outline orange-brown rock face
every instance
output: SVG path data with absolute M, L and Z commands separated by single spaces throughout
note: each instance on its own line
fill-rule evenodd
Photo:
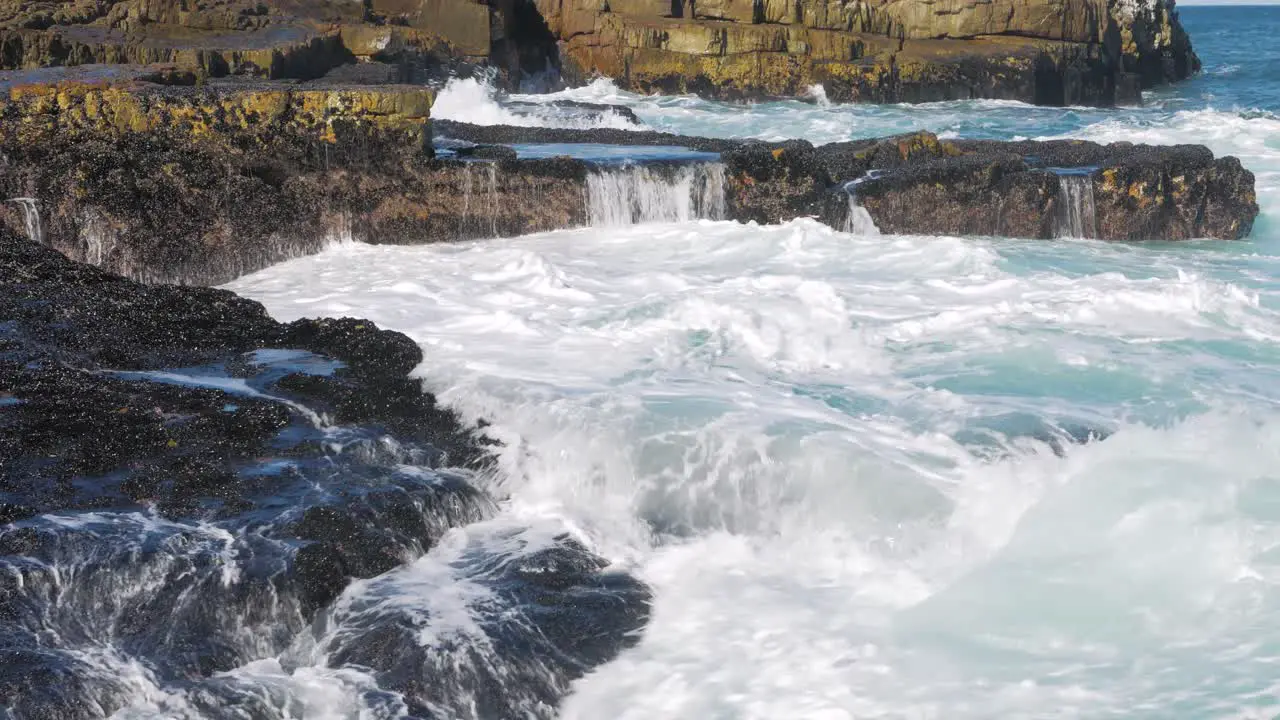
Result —
M 170 64 L 193 78 L 244 75 L 267 78 L 311 79 L 362 59 L 394 64 L 401 82 L 445 75 L 459 63 L 494 66 L 512 83 L 532 73 L 559 68 L 572 80 L 603 74 L 639 91 L 691 92 L 725 98 L 799 95 L 820 82 L 833 100 L 883 102 L 979 98 L 1017 99 L 1045 104 L 1105 105 L 1139 101 L 1141 89 L 1188 76 L 1199 64 L 1169 0 L 372 0 L 365 2 L 282 0 L 73 0 L 67 2 L 0 0 L 0 70 L 97 63 Z
M 27 69 L 52 66 L 95 64 L 172 64 L 201 77 L 245 75 L 274 79 L 308 79 L 322 76 L 335 67 L 362 59 L 397 59 L 407 55 L 485 61 L 491 52 L 491 7 L 471 0 L 370 0 L 364 3 L 345 0 L 74 0 L 70 2 L 29 2 L 25 0 L 0 0 L 0 69 Z
M 820 82 L 833 100 L 882 102 L 977 98 L 1010 98 L 1040 103 L 1105 105 L 1138 101 L 1141 88 L 1184 78 L 1199 68 L 1197 60 L 1170 0 L 700 0 L 536 0 L 551 29 L 562 40 L 562 62 L 584 75 L 603 74 L 632 89 L 689 92 L 726 97 L 795 95 Z

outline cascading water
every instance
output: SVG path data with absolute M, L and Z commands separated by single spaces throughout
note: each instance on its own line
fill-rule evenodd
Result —
M 844 185 L 844 189 L 848 197 L 848 211 L 843 228 L 845 232 L 857 235 L 872 236 L 880 236 L 880 231 L 867 210 L 859 203 L 856 190 L 858 185 L 866 181 L 880 177 L 880 171 L 872 170 L 863 177 L 849 182 Z
M 596 171 L 588 176 L 586 185 L 588 220 L 591 226 L 621 226 L 652 222 L 681 222 L 698 219 L 722 220 L 726 214 L 725 185 L 725 169 L 722 163 L 699 163 L 674 167 L 659 165 L 630 165 Z
M 465 163 L 462 170 L 463 207 L 460 219 L 459 235 L 463 237 L 486 233 L 493 237 L 498 236 L 497 223 L 497 170 L 495 162 Z M 476 192 L 475 168 L 478 164 L 483 166 L 482 191 Z
M 9 198 L 9 202 L 16 203 L 22 207 L 24 214 L 24 222 L 27 235 L 33 242 L 43 243 L 43 232 L 40 215 L 36 199 L 29 197 Z
M 1058 173 L 1059 188 L 1056 200 L 1055 219 L 1055 237 L 1082 239 L 1096 237 L 1096 211 L 1091 174 L 1087 171 L 1062 171 Z

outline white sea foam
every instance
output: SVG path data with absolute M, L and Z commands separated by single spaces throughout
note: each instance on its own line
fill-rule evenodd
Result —
M 512 99 L 525 98 L 528 104 L 514 107 L 503 103 L 490 83 L 473 78 L 450 80 L 438 94 L 431 109 L 432 117 L 480 125 L 506 125 L 530 127 L 552 127 L 642 129 L 629 119 L 614 112 L 574 112 L 574 108 L 562 108 L 546 102 L 555 95 L 512 96 Z
M 1280 125 L 1271 113 L 1181 108 L 1176 99 L 1152 95 L 1146 108 L 1104 111 L 981 101 L 876 107 L 794 102 L 730 105 L 691 97 L 637 96 L 605 80 L 546 96 L 512 95 L 517 104 L 548 107 L 516 118 L 485 87 L 454 85 L 437 115 L 482 122 L 572 124 L 552 111 L 555 100 L 625 105 L 652 127 L 687 134 L 828 142 L 927 128 L 947 137 L 1080 137 L 1101 142 L 1204 143 L 1255 171 L 1262 214 L 1250 244 L 1117 245 L 1087 240 L 1057 243 L 843 234 L 807 219 L 772 228 L 692 219 L 700 213 L 628 213 L 626 223 L 481 243 L 407 248 L 344 245 L 243 278 L 231 287 L 264 302 L 278 318 L 354 313 L 415 336 L 430 359 L 419 370 L 431 388 L 470 418 L 485 417 L 505 445 L 492 489 L 507 500 L 497 518 L 456 535 L 471 541 L 564 529 L 648 582 L 656 592 L 653 616 L 639 645 L 581 680 L 561 710 L 565 718 L 710 718 L 1269 717 L 1280 709 L 1271 667 L 1280 659 L 1280 511 L 1280 294 L 1276 215 L 1280 208 Z M 357 585 L 346 601 L 377 588 L 389 602 L 418 603 L 440 620 L 429 632 L 477 638 L 470 616 L 484 595 L 448 564 L 457 545 L 445 548 L 386 578 Z M 1110 438 L 1064 449 L 1061 439 L 1076 425 Z
M 409 248 L 345 246 L 245 277 L 231 287 L 264 302 L 278 318 L 353 312 L 418 338 L 430 359 L 420 370 L 442 399 L 472 417 L 486 416 L 506 443 L 498 489 L 510 497 L 495 524 L 561 524 L 649 582 L 655 590 L 654 616 L 640 645 L 581 681 L 561 711 L 566 718 L 1078 717 L 1128 713 L 1140 706 L 1159 716 L 1211 716 L 1267 698 L 1272 682 L 1248 664 L 1275 661 L 1279 635 L 1254 621 L 1280 610 L 1279 513 L 1280 412 L 1275 394 L 1280 295 L 1272 280 L 1249 281 L 1239 254 L 1146 249 L 1084 241 L 1064 245 L 851 235 L 803 219 L 776 228 L 703 221 L 561 232 L 480 243 Z M 1027 418 L 1091 423 L 1114 437 L 1056 455 Z M 991 427 L 997 454 L 974 444 L 973 432 Z M 1249 258 L 1246 265 L 1272 279 L 1274 260 Z

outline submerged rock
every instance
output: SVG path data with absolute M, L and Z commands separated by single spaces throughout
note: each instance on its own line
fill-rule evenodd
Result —
M 491 444 L 407 376 L 424 358 L 410 338 L 357 319 L 273 321 L 258 304 L 217 289 L 142 285 L 80 263 L 0 228 L 0 621 L 0 706 L 15 717 L 94 718 L 138 702 L 157 702 L 160 715 L 230 717 L 232 706 L 253 706 L 279 691 L 277 677 L 258 675 L 257 666 L 318 642 L 316 621 L 358 580 L 390 573 L 431 551 L 452 529 L 489 518 L 496 504 L 472 482 L 492 466 Z M 536 695 L 553 705 L 570 680 L 623 648 L 647 616 L 647 589 L 627 577 L 605 601 L 618 613 L 601 617 L 594 652 L 540 677 L 516 675 L 517 658 L 492 660 L 503 693 Z M 515 583 L 486 612 L 527 618 L 503 631 L 512 647 L 534 647 L 580 617 L 595 617 L 599 600 L 579 588 L 597 581 L 580 574 L 542 596 Z M 462 706 L 456 688 L 400 661 L 397 678 L 440 702 Z M 352 673 L 342 656 L 302 655 L 289 662 Z M 257 707 L 254 717 L 285 717 L 287 698 Z M 604 564 L 581 545 L 568 552 L 596 571 Z M 403 648 L 404 654 L 437 652 L 417 638 Z M 538 616 L 535 606 L 545 600 L 553 610 Z M 507 557 L 476 556 L 487 562 L 508 562 Z
M 647 619 L 648 589 L 626 574 L 611 569 L 567 535 L 539 541 L 511 531 L 495 530 L 493 536 L 476 535 L 444 564 L 429 558 L 364 584 L 335 607 L 320 646 L 334 663 L 372 668 L 381 687 L 399 692 L 413 715 L 437 720 L 554 716 L 559 699 L 570 690 L 566 682 L 615 656 L 619 643 L 634 645 Z M 436 589 L 442 580 L 458 583 L 457 593 L 474 598 L 475 615 L 462 624 L 451 613 L 452 593 Z M 434 590 L 445 596 L 422 611 L 391 600 L 408 592 L 430 593 Z M 512 546 L 508 554 L 495 557 L 483 547 L 496 542 Z M 424 635 L 436 636 L 436 642 L 424 645 L 419 638 Z M 531 625 L 541 630 L 535 636 L 523 629 Z

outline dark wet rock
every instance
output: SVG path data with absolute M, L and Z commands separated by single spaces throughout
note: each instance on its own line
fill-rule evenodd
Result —
M 406 337 L 361 320 L 302 320 L 283 326 L 270 319 L 260 305 L 221 290 L 140 285 L 69 260 L 49 249 L 0 231 L 0 312 L 5 341 L 0 356 L 0 392 L 12 400 L 0 409 L 0 465 L 5 471 L 0 490 L 9 522 L 43 512 L 156 504 L 167 517 L 227 517 L 274 502 L 283 488 L 306 479 L 277 471 L 258 472 L 273 454 L 287 458 L 294 475 L 355 473 L 371 478 L 396 474 L 396 459 L 412 458 L 425 466 L 481 467 L 488 457 L 484 442 L 405 375 L 422 360 L 420 348 Z M 306 357 L 327 358 L 336 359 L 314 376 L 325 381 L 326 391 L 315 396 L 335 399 L 333 417 L 352 451 L 334 457 L 323 448 L 327 431 L 310 412 L 307 393 L 290 396 L 285 378 L 310 377 Z M 441 490 L 479 497 L 463 482 L 422 488 L 432 498 Z M 259 353 L 278 347 L 289 348 L 278 361 Z M 401 490 L 419 481 L 390 481 Z M 365 450 L 391 444 L 385 453 Z
M 1235 158 L 1216 158 L 1205 146 L 1148 146 L 1121 142 L 1107 145 L 1075 140 L 1001 142 L 941 140 L 930 132 L 813 146 L 803 140 L 778 143 L 686 137 L 657 132 L 604 129 L 581 130 L 500 126 L 477 126 L 437 120 L 436 129 L 457 140 L 480 143 L 593 143 L 638 146 L 669 145 L 720 153 L 727 169 L 729 218 L 773 224 L 808 214 L 840 227 L 849 213 L 845 183 L 867 180 L 856 189 L 876 223 L 886 232 L 958 235 L 996 235 L 1039 238 L 1054 238 L 1061 170 L 1086 168 L 1092 173 L 1098 238 L 1116 240 L 1211 238 L 1236 239 L 1247 235 L 1258 212 L 1253 177 Z
M 562 115 L 592 122 L 600 122 L 612 117 L 640 127 L 644 125 L 632 109 L 623 105 L 614 105 L 561 99 L 543 103 L 524 102 L 507 100 L 504 104 L 508 109 L 520 114 L 533 115 L 547 114 L 549 108 L 565 111 Z
M 166 88 L 68 83 L 11 89 L 8 103 L 0 103 L 0 198 L 0 223 L 76 258 L 143 281 L 216 284 L 294 256 L 315 252 L 337 239 L 406 244 L 505 236 L 579 226 L 588 222 L 586 178 L 603 167 L 567 157 L 520 161 L 508 145 L 519 143 L 583 143 L 631 146 L 674 146 L 721 154 L 726 167 L 728 218 L 772 223 L 810 215 L 841 227 L 849 214 L 844 184 L 878 173 L 856 188 L 865 208 L 885 232 L 1053 237 L 1063 206 L 1061 168 L 1090 168 L 1096 212 L 1091 232 L 1107 240 L 1238 238 L 1247 235 L 1258 212 L 1251 172 L 1201 146 L 1150 147 L 1122 143 L 945 141 L 927 132 L 812 147 L 803 142 L 769 143 L 686 137 L 647 131 L 490 127 L 435 121 L 434 128 L 462 160 L 434 159 L 428 142 L 430 90 L 392 86 L 274 85 L 246 81 Z M 208 295 L 191 312 L 215 312 L 228 300 Z M 199 344 L 174 342 L 195 358 Z M 123 352 L 100 337 L 102 353 Z M 111 360 L 116 368 L 129 367 L 129 357 Z M 163 314 L 149 313 L 136 321 L 146 323 Z M 172 357 L 166 367 L 191 363 Z
M 500 167 L 432 160 L 427 117 L 432 96 L 430 90 L 395 86 L 299 87 L 248 83 L 218 83 L 199 88 L 139 89 L 133 86 L 54 85 L 12 90 L 9 101 L 0 103 L 0 198 L 34 198 L 34 206 L 0 202 L 0 222 L 26 234 L 30 210 L 39 211 L 39 239 L 70 256 L 145 282 L 216 284 L 294 256 L 316 252 L 331 241 L 348 237 L 370 242 L 423 243 L 543 231 L 581 224 L 585 216 L 581 180 L 588 171 L 584 163 L 546 160 L 515 161 L 507 150 L 480 153 L 501 159 Z M 470 201 L 458 202 L 468 186 L 472 188 Z
M 648 146 L 657 145 L 686 147 L 693 150 L 712 152 L 723 152 L 740 146 L 744 141 L 724 139 L 684 136 L 655 131 L 617 129 L 613 128 L 579 129 L 500 125 L 477 125 L 447 120 L 434 120 L 433 130 L 437 136 L 480 144 L 563 143 L 593 143 L 630 146 Z
M 373 669 L 381 686 L 402 694 L 411 714 L 435 720 L 450 718 L 551 717 L 568 683 L 637 641 L 649 614 L 649 590 L 629 576 L 606 568 L 606 564 L 569 537 L 559 537 L 544 547 L 524 547 L 500 558 L 466 550 L 446 568 L 479 595 L 473 627 L 455 627 L 456 617 L 439 617 L 386 602 L 404 588 L 415 587 L 419 575 L 441 569 L 410 566 L 374 580 L 334 612 L 324 646 L 332 666 L 353 665 Z M 526 625 L 540 628 L 536 636 L 520 630 Z
M 404 334 L 380 329 L 372 323 L 352 318 L 323 319 L 301 319 L 285 325 L 278 339 L 279 344 L 291 347 L 302 347 L 343 362 L 354 372 L 369 376 L 395 377 L 408 375 L 423 359 L 421 348 Z
M 747 143 L 723 154 L 731 179 L 726 192 L 729 198 L 730 216 L 741 220 L 775 224 L 780 217 L 818 215 L 830 192 L 831 178 L 817 151 L 809 142 L 800 140 L 777 144 Z
M 473 145 L 471 146 L 457 148 L 455 152 L 458 157 L 467 159 L 497 161 L 515 161 L 518 157 L 517 151 L 510 147 L 499 145 Z
M 1153 146 L 1122 143 L 1103 145 L 1082 141 L 1014 142 L 943 141 L 928 132 L 889 138 L 833 144 L 814 149 L 798 144 L 747 143 L 722 155 L 728 170 L 730 216 L 772 223 L 812 214 L 839 228 L 849 213 L 847 183 L 858 182 L 852 190 L 882 232 L 931 235 L 986 235 L 1053 239 L 1062 204 L 1070 199 L 1062 190 L 1067 176 L 1084 174 L 1095 206 L 1094 237 L 1111 240 L 1216 238 L 1233 240 L 1247 236 L 1258 213 L 1253 175 L 1232 157 L 1217 158 L 1204 146 Z
M 0 505 L 0 706 L 22 718 L 100 718 L 146 695 L 153 684 L 190 696 L 211 717 L 229 717 L 226 707 L 256 707 L 264 698 L 253 679 L 221 674 L 286 652 L 357 578 L 387 576 L 432 550 L 449 530 L 485 519 L 496 511 L 493 501 L 469 481 L 493 462 L 488 443 L 406 375 L 422 361 L 422 351 L 408 338 L 359 319 L 301 320 L 284 326 L 269 318 L 259 304 L 213 289 L 142 285 L 78 263 L 0 227 Z M 563 602 L 524 625 L 506 625 L 508 643 L 537 645 L 589 617 L 618 624 L 600 629 L 580 664 L 558 663 L 550 675 L 521 677 L 524 691 L 553 706 L 572 678 L 617 652 L 647 613 L 647 590 L 630 578 L 605 581 L 590 574 L 603 563 L 579 546 L 581 569 L 556 571 L 567 580 L 551 589 Z M 540 576 L 514 578 L 494 613 L 506 619 L 540 583 Z M 425 673 L 404 681 L 449 704 L 456 688 Z M 268 702 L 258 716 L 276 717 Z

